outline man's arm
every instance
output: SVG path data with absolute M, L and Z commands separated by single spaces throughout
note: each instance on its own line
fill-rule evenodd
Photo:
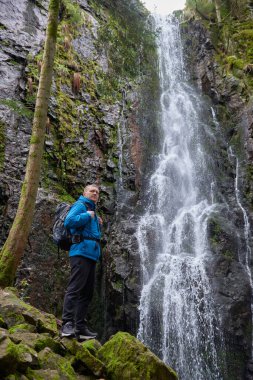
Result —
M 76 202 L 71 208 L 65 220 L 64 225 L 67 228 L 78 228 L 84 226 L 87 222 L 91 220 L 92 216 L 91 216 L 90 212 L 86 211 L 86 209 L 84 205 L 79 202 Z

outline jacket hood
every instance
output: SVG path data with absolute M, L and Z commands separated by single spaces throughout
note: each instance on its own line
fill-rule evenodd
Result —
M 90 199 L 85 197 L 82 195 L 81 195 L 78 200 L 82 201 L 83 202 L 88 203 L 90 206 L 92 211 L 95 211 L 96 207 L 96 205 L 94 201 L 90 200 Z

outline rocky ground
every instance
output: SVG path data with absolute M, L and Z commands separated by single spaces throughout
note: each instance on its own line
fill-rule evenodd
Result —
M 98 379 L 103 380 L 107 379 L 118 380 L 138 380 L 142 379 L 149 380 L 176 380 L 177 376 L 173 370 L 167 366 L 134 337 L 127 333 L 119 332 L 113 336 L 102 346 L 97 340 L 90 340 L 80 343 L 75 339 L 60 338 L 58 332 L 59 322 L 53 315 L 42 312 L 19 299 L 15 289 L 6 288 L 0 291 L 0 369 L 1 379 L 16 380 L 44 380 L 87 380 Z

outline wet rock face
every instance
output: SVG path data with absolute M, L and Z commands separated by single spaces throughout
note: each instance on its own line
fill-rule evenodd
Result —
M 8 126 L 6 129 L 5 160 L 5 174 L 17 179 L 21 179 L 23 175 L 26 161 L 26 155 L 28 151 L 29 138 L 31 129 L 30 121 L 10 111 L 10 108 L 5 106 L 1 101 L 12 100 L 12 105 L 18 107 L 19 103 L 24 97 L 25 88 L 24 73 L 28 55 L 36 54 L 40 50 L 44 40 L 45 29 L 47 20 L 47 7 L 48 1 L 41 1 L 36 4 L 32 1 L 24 0 L 16 1 L 1 1 L 0 39 L 0 118 L 2 123 Z
M 64 16 L 64 8 L 61 9 L 58 47 L 48 115 L 50 120 L 45 139 L 45 156 L 33 223 L 25 254 L 18 271 L 16 284 L 22 296 L 29 299 L 32 304 L 60 317 L 64 295 L 69 275 L 68 254 L 60 251 L 59 258 L 51 237 L 55 207 L 61 201 L 73 202 L 88 183 L 99 183 L 101 190 L 98 211 L 104 221 L 103 257 L 98 267 L 98 277 L 96 293 L 90 317 L 94 322 L 94 326 L 106 337 L 121 327 L 136 333 L 138 322 L 138 305 L 140 280 L 138 250 L 135 234 L 137 219 L 139 194 L 147 161 L 143 160 L 143 130 L 147 129 L 153 117 L 148 105 L 143 106 L 140 96 L 140 87 L 146 88 L 142 81 L 131 81 L 126 78 L 116 78 L 121 84 L 117 93 L 108 86 L 109 80 L 115 79 L 107 52 L 102 45 L 98 47 L 99 29 L 109 10 L 96 12 L 87 0 L 78 0 L 85 21 L 76 34 L 69 21 L 70 15 Z M 37 56 L 43 46 L 47 17 L 48 0 L 26 0 L 5 2 L 0 0 L 0 136 L 3 132 L 5 137 L 3 164 L 0 161 L 0 244 L 4 243 L 16 211 L 29 147 L 34 102 L 41 58 Z M 78 69 L 82 74 L 80 89 L 74 89 L 73 78 Z M 109 76 L 101 90 L 101 82 L 108 72 Z M 144 113 L 145 125 L 140 124 Z M 146 96 L 151 90 L 145 89 Z
M 212 257 L 207 269 L 213 285 L 214 297 L 217 309 L 220 314 L 226 353 L 221 354 L 225 357 L 224 379 L 250 379 L 252 375 L 249 359 L 251 354 L 252 326 L 251 303 L 252 291 L 249 276 L 251 270 L 249 256 L 252 249 L 252 243 L 249 229 L 249 239 L 245 238 L 246 223 L 242 208 L 243 207 L 247 215 L 248 221 L 252 226 L 252 210 L 247 193 L 251 187 L 247 173 L 247 167 L 251 162 L 252 108 L 245 98 L 245 87 L 238 79 L 227 75 L 215 60 L 215 52 L 207 30 L 198 22 L 192 21 L 182 31 L 187 67 L 190 73 L 190 77 L 204 94 L 208 95 L 210 104 L 215 111 L 219 125 L 219 130 L 216 134 L 216 147 L 217 175 L 218 187 L 220 192 L 218 201 L 223 204 L 219 213 L 210 217 L 208 228 L 209 238 Z M 236 162 L 236 155 L 239 161 Z

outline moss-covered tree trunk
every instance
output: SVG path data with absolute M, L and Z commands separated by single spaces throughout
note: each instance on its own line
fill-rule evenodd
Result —
M 12 285 L 15 277 L 16 271 L 22 257 L 26 245 L 32 222 L 40 175 L 44 144 L 47 115 L 53 71 L 53 67 L 56 44 L 58 20 L 59 8 L 60 0 L 50 0 L 49 7 L 49 13 L 41 72 L 36 102 L 29 153 L 26 168 L 25 178 L 23 183 L 17 213 L 7 239 L 2 249 L 0 256 L 0 287 Z

